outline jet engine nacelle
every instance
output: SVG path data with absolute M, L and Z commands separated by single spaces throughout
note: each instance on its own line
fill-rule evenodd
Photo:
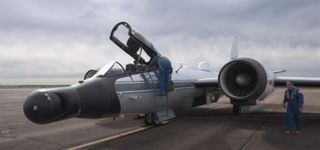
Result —
M 273 73 L 270 71 L 265 69 L 265 67 L 257 61 L 253 59 L 247 58 L 240 58 L 229 62 L 222 68 L 219 74 L 218 78 L 218 82 L 224 94 L 232 100 L 230 101 L 234 104 L 251 105 L 255 105 L 258 100 L 262 100 L 269 95 L 270 95 L 273 90 L 274 86 L 273 77 Z

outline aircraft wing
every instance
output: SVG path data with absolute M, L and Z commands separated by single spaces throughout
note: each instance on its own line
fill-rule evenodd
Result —
M 286 85 L 286 81 L 292 81 L 294 84 L 295 85 L 299 87 L 301 86 L 302 87 L 320 87 L 320 78 L 310 77 L 295 77 L 281 76 L 277 76 L 274 81 L 275 86 L 284 86 Z
M 304 87 L 320 87 L 320 78 L 312 77 L 298 77 L 280 76 L 276 76 L 274 82 L 275 86 L 284 86 L 286 85 L 286 81 L 291 81 L 295 84 L 293 85 Z M 205 78 L 197 80 L 195 83 L 196 86 L 206 86 L 217 87 L 218 89 L 219 85 L 218 82 L 218 78 L 216 77 L 212 78 Z

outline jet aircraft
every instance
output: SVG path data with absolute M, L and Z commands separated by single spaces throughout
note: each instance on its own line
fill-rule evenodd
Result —
M 217 102 L 220 96 L 225 95 L 230 99 L 235 114 L 240 114 L 243 107 L 247 107 L 258 104 L 271 94 L 275 86 L 284 86 L 287 80 L 293 81 L 297 86 L 320 86 L 320 78 L 286 77 L 278 75 L 285 70 L 272 71 L 253 58 L 238 58 L 237 40 L 234 40 L 230 57 L 230 61 L 223 66 L 219 73 L 213 72 L 207 67 L 206 63 L 200 63 L 197 69 L 181 67 L 172 73 L 170 85 L 171 89 L 167 96 L 159 95 L 159 79 L 158 70 L 153 68 L 149 65 L 151 57 L 155 55 L 161 55 L 149 40 L 147 40 L 142 34 L 125 22 L 120 22 L 111 30 L 110 39 L 113 42 L 134 59 L 133 63 L 123 65 L 116 61 L 113 61 L 96 70 L 89 70 L 84 76 L 84 80 L 67 87 L 34 90 L 28 97 L 25 102 L 23 107 L 25 116 L 32 122 L 40 124 L 45 124 L 73 117 L 89 118 L 113 117 L 127 113 L 143 113 L 145 125 L 158 125 L 167 120 L 174 118 L 179 110 Z M 127 44 L 120 40 L 115 34 L 120 26 L 128 31 Z M 146 54 L 144 57 L 142 51 Z

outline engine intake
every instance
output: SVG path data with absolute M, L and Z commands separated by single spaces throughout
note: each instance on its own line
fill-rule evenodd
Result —
M 218 77 L 218 82 L 224 94 L 232 100 L 241 101 L 245 101 L 254 99 L 255 100 L 259 98 L 264 92 L 266 88 L 268 81 L 267 73 L 264 68 L 260 63 L 255 60 L 248 58 L 241 58 L 232 61 L 226 64 L 221 70 Z

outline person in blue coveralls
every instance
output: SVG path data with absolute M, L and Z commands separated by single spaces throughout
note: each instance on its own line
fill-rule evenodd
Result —
M 151 58 L 150 63 L 149 61 L 149 66 L 156 66 L 156 67 L 159 71 L 159 77 L 160 91 L 160 95 L 162 96 L 167 95 L 167 94 L 169 91 L 169 82 L 171 79 L 172 69 L 173 71 L 172 66 L 170 60 L 167 58 L 158 54 L 158 55 L 155 56 Z
M 294 133 L 299 134 L 301 133 L 302 125 L 302 116 L 301 114 L 303 110 L 304 98 L 304 97 L 300 89 L 296 88 L 292 82 L 291 81 L 287 81 L 286 83 L 287 89 L 284 94 L 284 98 L 283 105 L 284 108 L 287 108 L 286 123 L 286 129 L 285 134 L 290 134 Z M 293 125 L 295 125 L 295 129 L 294 127 Z

